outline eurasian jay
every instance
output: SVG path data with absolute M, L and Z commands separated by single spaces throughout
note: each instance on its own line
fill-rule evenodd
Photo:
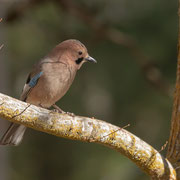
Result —
M 54 104 L 63 97 L 70 87 L 75 77 L 76 73 L 80 68 L 84 62 L 96 62 L 96 60 L 90 56 L 89 56 L 86 48 L 80 41 L 71 39 L 62 42 L 55 47 L 52 51 L 38 63 L 34 67 L 32 71 L 29 75 L 23 89 L 20 99 L 21 100 L 31 104 L 45 108 L 49 108 L 52 106 L 58 110 L 59 112 L 64 113 L 59 107 Z M 21 143 L 26 127 L 23 125 L 12 123 L 0 141 L 0 145 L 18 145 Z

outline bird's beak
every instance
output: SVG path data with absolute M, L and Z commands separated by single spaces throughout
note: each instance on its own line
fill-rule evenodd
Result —
M 97 63 L 97 61 L 93 58 L 90 56 L 89 56 L 84 59 L 89 62 Z

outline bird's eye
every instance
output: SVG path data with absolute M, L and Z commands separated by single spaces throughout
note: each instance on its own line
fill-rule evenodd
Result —
M 79 51 L 78 54 L 81 55 L 82 55 L 82 51 Z

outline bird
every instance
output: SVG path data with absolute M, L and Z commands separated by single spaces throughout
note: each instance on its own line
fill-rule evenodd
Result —
M 20 100 L 44 108 L 48 109 L 53 106 L 59 113 L 65 113 L 62 109 L 55 104 L 58 101 L 64 96 L 70 87 L 75 77 L 77 72 L 85 62 L 91 62 L 96 63 L 97 61 L 89 55 L 87 49 L 83 43 L 78 40 L 74 39 L 70 39 L 62 42 L 49 52 L 48 55 L 43 58 L 37 63 L 34 66 L 31 72 L 28 76 L 27 80 L 21 93 Z M 26 126 L 14 123 L 11 124 L 5 133 L 0 140 L 0 145 L 12 145 L 16 146 L 21 143 L 26 129 Z

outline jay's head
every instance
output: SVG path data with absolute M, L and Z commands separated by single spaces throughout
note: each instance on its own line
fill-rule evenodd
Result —
M 89 55 L 87 49 L 80 41 L 72 39 L 68 40 L 66 40 L 62 42 L 54 49 L 54 53 L 52 54 L 60 54 L 58 55 L 59 57 L 57 58 L 61 61 L 63 61 L 74 67 L 78 69 L 80 69 L 80 68 L 84 62 L 91 62 L 96 63 L 96 60 L 90 56 Z

